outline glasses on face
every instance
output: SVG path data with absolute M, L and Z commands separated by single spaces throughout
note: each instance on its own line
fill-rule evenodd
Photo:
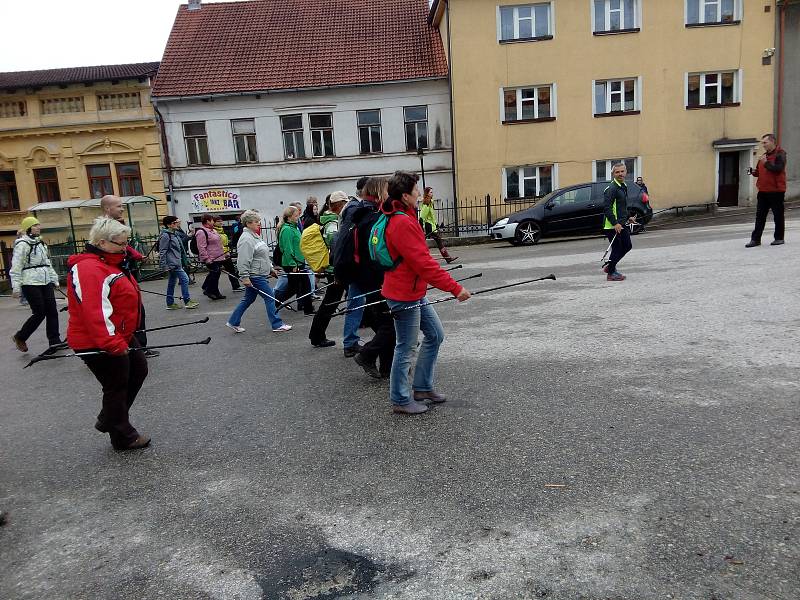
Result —
M 121 243 L 111 240 L 105 240 L 105 241 L 114 245 L 118 247 L 127 247 L 128 243 L 129 240 L 125 240 L 127 241 Z

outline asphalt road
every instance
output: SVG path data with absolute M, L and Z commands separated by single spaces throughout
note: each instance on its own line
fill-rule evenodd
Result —
M 651 232 L 634 238 L 634 250 L 619 266 L 629 279 L 623 283 L 606 283 L 598 262 L 607 243 L 599 238 L 517 249 L 505 244 L 458 248 L 465 274 L 484 272 L 473 289 L 554 273 L 559 279 L 438 306 L 447 334 L 438 367 L 438 386 L 451 400 L 418 418 L 390 414 L 386 382 L 370 380 L 341 350 L 341 320 L 328 331 L 339 342 L 334 349 L 312 349 L 307 339 L 310 318 L 287 313 L 295 331 L 279 335 L 266 330 L 263 307 L 256 305 L 245 315 L 246 334 L 236 335 L 223 325 L 239 296 L 215 303 L 203 299 L 200 311 L 164 312 L 161 297 L 146 296 L 150 327 L 211 315 L 209 324 L 152 334 L 151 341 L 172 342 L 213 337 L 210 346 L 163 351 L 131 412 L 134 425 L 154 438 L 150 449 L 117 454 L 92 426 L 99 404 L 99 386 L 79 360 L 63 359 L 21 370 L 27 358 L 12 348 L 8 339 L 28 313 L 9 299 L 0 301 L 2 399 L 0 403 L 0 508 L 9 512 L 8 524 L 0 528 L 0 597 L 6 599 L 299 599 L 319 598 L 636 600 L 641 599 L 722 600 L 743 599 L 796 600 L 800 595 L 800 381 L 800 353 L 797 346 L 800 221 L 792 220 L 785 246 L 745 249 L 750 222 Z M 43 327 L 29 342 L 33 352 L 45 349 Z M 163 292 L 163 282 L 152 282 L 146 288 Z

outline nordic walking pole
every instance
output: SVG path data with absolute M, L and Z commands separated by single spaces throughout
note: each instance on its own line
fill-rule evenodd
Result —
M 615 234 L 599 262 L 603 263 L 604 262 L 606 257 L 610 251 L 614 242 L 616 239 L 618 234 L 616 232 Z
M 346 314 L 372 306 L 384 303 L 386 300 L 385 298 L 378 301 L 363 305 L 360 307 L 349 309 L 347 309 L 333 313 L 331 316 L 338 316 Z M 458 283 L 468 280 L 477 278 L 482 277 L 482 272 L 474 275 L 463 278 L 455 281 Z M 427 291 L 435 288 L 433 286 L 428 286 Z
M 280 304 L 280 301 L 276 298 L 259 289 L 253 285 L 252 288 L 259 294 L 274 301 L 276 304 Z M 236 278 L 241 281 L 242 277 L 237 277 L 229 273 L 223 269 L 220 269 L 221 272 L 231 277 Z M 289 306 L 285 306 L 291 311 L 296 312 L 296 310 Z
M 472 292 L 470 296 L 474 296 L 503 289 L 514 287 L 544 280 L 556 280 L 556 277 L 553 273 L 547 276 L 504 285 Z M 392 316 L 400 312 L 417 308 L 427 305 L 431 305 L 449 301 L 456 300 L 456 296 L 449 296 L 444 298 L 440 298 L 436 300 L 418 304 L 393 311 L 388 311 Z
M 304 298 L 312 295 L 318 291 L 326 288 L 335 283 L 337 283 L 334 281 L 327 284 L 318 287 L 314 290 L 301 296 L 295 298 L 295 299 L 285 303 L 281 302 L 276 308 L 276 312 L 294 302 L 304 299 Z M 308 272 L 304 274 L 308 277 Z
M 140 288 L 139 288 L 141 292 L 164 297 L 167 297 L 167 295 L 162 293 L 151 291 Z
M 322 306 L 338 305 L 353 299 L 356 299 L 370 295 L 377 292 L 380 292 L 380 288 L 369 292 L 365 293 L 354 296 L 351 298 L 346 298 L 342 300 L 336 302 L 323 304 Z M 463 268 L 463 264 L 459 264 L 459 265 L 445 269 L 443 271 L 448 272 L 458 269 Z
M 205 323 L 209 321 L 209 317 L 207 316 L 202 319 L 195 321 L 184 323 L 166 326 L 157 327 L 148 329 L 143 329 L 137 330 L 133 333 L 146 333 L 169 329 L 192 325 Z
M 90 351 L 61 355 L 37 356 L 22 368 L 28 368 L 34 364 L 42 361 L 95 355 L 108 354 L 104 351 Z M 213 338 L 209 337 L 203 340 L 195 342 L 158 345 L 133 348 L 128 348 L 127 352 L 140 350 L 144 351 L 149 350 L 170 348 L 199 345 L 208 345 Z

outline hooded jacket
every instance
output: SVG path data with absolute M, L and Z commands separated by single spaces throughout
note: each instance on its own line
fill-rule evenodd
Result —
M 230 257 L 224 250 L 222 240 L 215 229 L 202 226 L 196 230 L 194 235 L 196 240 L 200 261 L 206 264 L 214 262 L 223 262 Z
M 188 262 L 188 258 L 180 235 L 177 230 L 166 228 L 162 228 L 158 242 L 159 264 L 161 269 L 168 269 L 170 270 L 181 269 L 187 266 Z
M 297 267 L 300 268 L 304 266 L 305 258 L 300 247 L 301 233 L 296 223 L 286 222 L 281 227 L 279 235 L 279 244 L 282 254 L 282 267 L 290 269 Z
M 237 268 L 240 277 L 244 278 L 255 277 L 267 277 L 272 270 L 269 247 L 262 239 L 248 228 L 245 227 L 241 235 L 237 244 Z
M 392 216 L 386 228 L 386 243 L 390 254 L 395 261 L 402 257 L 400 264 L 394 269 L 385 273 L 382 291 L 383 297 L 397 301 L 414 301 L 422 299 L 426 293 L 426 289 L 429 284 L 456 297 L 463 289 L 431 256 L 426 243 L 424 234 L 417 221 L 415 211 L 398 200 L 390 200 L 382 204 L 382 210 L 387 216 L 399 211 L 405 214 Z
M 46 285 L 51 284 L 58 285 L 59 281 L 58 276 L 51 264 L 47 246 L 40 237 L 32 237 L 25 234 L 14 242 L 11 270 L 9 272 L 12 284 L 12 289 L 15 293 L 19 293 L 22 285 Z
M 766 154 L 764 158 L 760 159 L 753 173 L 757 178 L 756 186 L 759 191 L 767 193 L 786 192 L 786 153 L 781 147 L 777 147 L 771 152 Z
M 437 231 L 436 214 L 433 199 L 429 204 L 422 203 L 420 207 L 420 221 L 424 230 L 426 223 L 430 228 L 431 233 Z
M 86 252 L 70 256 L 68 262 L 67 288 L 69 319 L 67 331 L 67 341 L 70 347 L 76 350 L 82 350 L 94 348 L 118 355 L 128 350 L 130 341 L 140 322 L 141 297 L 138 285 L 132 275 L 120 267 L 126 255 L 106 253 L 88 244 Z

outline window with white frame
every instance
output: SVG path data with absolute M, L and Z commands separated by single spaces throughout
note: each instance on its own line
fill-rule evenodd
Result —
M 499 16 L 500 26 L 499 37 L 500 41 L 531 40 L 552 37 L 552 2 L 543 2 L 539 3 L 513 6 L 499 6 Z
M 332 113 L 314 113 L 309 115 L 309 124 L 311 132 L 312 148 L 312 157 L 329 157 L 334 155 L 334 137 L 333 132 Z
M 686 0 L 686 25 L 720 24 L 733 23 L 738 21 L 740 13 L 740 4 L 741 0 Z
M 184 122 L 183 129 L 187 153 L 187 161 L 189 165 L 209 165 L 210 161 L 206 131 L 205 122 Z
M 286 115 L 280 117 L 282 133 L 284 144 L 284 152 L 286 160 L 302 159 L 306 158 L 304 143 L 302 117 L 301 113 L 300 114 Z
M 541 197 L 551 192 L 554 187 L 554 165 L 548 165 L 508 167 L 504 168 L 505 197 L 508 199 Z
M 360 154 L 382 153 L 382 145 L 381 116 L 379 108 L 372 110 L 367 110 L 357 111 L 357 123 L 359 134 Z
M 639 27 L 639 0 L 593 0 L 592 8 L 593 12 L 593 33 L 602 33 L 618 31 L 633 30 Z
M 625 79 L 594 81 L 594 114 L 612 114 L 639 111 L 638 78 L 629 78 Z
M 256 136 L 254 119 L 237 119 L 231 121 L 233 138 L 237 163 L 249 163 L 258 161 L 256 142 Z
M 404 107 L 404 113 L 406 144 L 407 151 L 414 151 L 428 148 L 428 123 L 427 106 L 414 106 Z
M 503 122 L 509 122 L 551 118 L 555 116 L 553 101 L 554 97 L 552 85 L 544 85 L 519 88 L 504 88 L 503 93 Z
M 723 71 L 721 72 L 699 73 L 691 73 L 687 75 L 686 108 L 715 107 L 730 105 L 736 105 L 739 101 L 739 71 Z
M 632 183 L 639 176 L 638 167 L 639 162 L 637 157 L 628 157 L 624 158 L 604 159 L 595 161 L 594 177 L 594 181 L 607 181 L 611 180 L 613 164 L 621 163 L 625 164 L 627 172 L 625 180 Z

